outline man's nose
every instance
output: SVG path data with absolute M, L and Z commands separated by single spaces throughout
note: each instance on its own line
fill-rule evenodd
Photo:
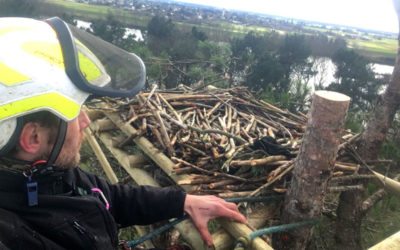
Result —
M 82 130 L 89 126 L 90 124 L 90 120 L 87 114 L 83 111 L 81 111 L 79 115 L 79 121 L 80 129 Z

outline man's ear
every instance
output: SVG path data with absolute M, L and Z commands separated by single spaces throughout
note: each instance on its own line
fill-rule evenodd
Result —
M 20 135 L 19 139 L 19 143 L 21 147 L 22 150 L 26 152 L 31 154 L 35 154 L 40 150 L 41 144 L 41 140 L 43 140 L 40 133 L 40 127 L 39 123 L 31 122 L 27 122 L 24 126 Z

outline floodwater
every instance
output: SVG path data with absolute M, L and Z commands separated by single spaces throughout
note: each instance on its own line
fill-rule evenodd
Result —
M 320 85 L 325 87 L 327 86 L 335 80 L 334 76 L 335 70 L 336 72 L 336 67 L 330 58 L 322 57 L 320 58 L 316 58 L 315 61 L 314 70 L 318 72 L 317 75 L 316 75 L 309 80 L 308 84 L 312 86 L 316 86 L 320 84 Z M 394 66 L 389 65 L 377 64 L 371 64 L 371 66 L 373 70 L 377 75 L 392 74 Z
M 135 35 L 135 41 L 142 41 L 144 40 L 143 37 L 141 30 L 128 28 L 125 28 L 125 32 L 124 37 L 125 38 L 129 35 Z M 91 24 L 91 22 L 88 22 L 80 20 L 77 19 L 77 27 L 80 28 L 87 29 L 91 31 L 93 31 L 90 26 Z

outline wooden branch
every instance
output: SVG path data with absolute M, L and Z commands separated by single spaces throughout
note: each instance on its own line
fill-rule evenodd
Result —
M 244 182 L 247 182 L 247 180 L 243 178 L 228 174 L 216 172 L 211 171 L 200 168 L 188 162 L 178 158 L 174 157 L 170 158 L 178 162 L 182 162 L 182 163 L 191 167 L 201 172 L 213 175 L 214 176 L 221 176 L 237 180 Z
M 152 126 L 153 125 L 148 125 L 148 126 L 152 132 L 152 134 L 156 137 L 158 142 L 163 149 L 166 149 L 166 145 L 165 145 L 163 140 L 162 139 L 161 134 L 156 127 Z M 137 133 L 137 130 L 136 131 Z
M 148 102 L 151 98 L 157 88 L 157 86 L 158 85 L 154 84 L 151 91 L 147 97 L 144 103 L 143 102 L 143 106 L 146 106 Z
M 353 166 L 347 165 L 346 165 L 339 163 L 335 163 L 334 168 L 334 170 L 339 170 L 355 172 L 356 171 L 359 169 L 359 165 L 355 164 L 351 165 Z
M 268 183 L 269 182 L 276 178 L 276 176 L 280 175 L 283 172 L 288 168 L 292 166 L 295 162 L 295 159 L 292 159 L 276 169 L 274 171 L 270 172 L 267 178 Z
M 189 177 L 185 175 L 177 175 L 173 173 L 173 167 L 175 164 L 167 157 L 149 142 L 146 138 L 142 137 L 137 137 L 133 139 L 133 140 L 146 155 L 150 158 L 170 177 L 176 182 L 185 179 Z M 107 117 L 111 120 L 120 128 L 122 132 L 128 136 L 136 133 L 136 129 L 135 129 L 130 125 L 126 124 L 121 120 L 117 114 L 113 113 L 105 113 Z M 195 186 L 182 186 L 187 191 L 198 188 Z
M 364 214 L 366 214 L 370 209 L 371 208 L 385 196 L 387 195 L 387 193 L 384 189 L 380 189 L 373 194 L 364 201 L 361 206 L 361 212 Z
M 118 179 L 111 167 L 105 155 L 97 141 L 91 131 L 90 128 L 85 128 L 84 132 L 90 145 L 98 159 L 109 181 L 113 184 L 118 183 Z
M 162 120 L 160 115 L 160 111 L 154 111 L 154 115 L 156 118 L 160 126 L 161 137 L 163 142 L 167 149 L 169 155 L 174 155 L 174 151 L 171 145 L 171 143 L 170 138 L 168 134 L 165 126 L 163 120 Z
M 361 185 L 342 186 L 330 186 L 327 188 L 329 192 L 337 192 L 350 191 L 359 190 L 363 190 L 363 185 L 359 184 Z
M 85 105 L 83 106 L 82 107 L 84 111 L 88 116 L 91 121 L 94 121 L 104 117 L 104 113 L 100 110 L 96 109 L 90 109 Z
M 221 134 L 234 139 L 238 141 L 243 144 L 247 144 L 248 142 L 242 138 L 240 137 L 227 132 L 215 129 L 210 129 L 202 130 L 196 127 L 192 126 L 189 125 L 188 128 L 197 132 L 201 134 L 210 133 L 214 133 Z
M 381 188 L 381 189 L 377 191 L 369 197 L 364 201 L 363 202 L 361 206 L 361 212 L 364 214 L 366 214 L 370 209 L 371 208 L 385 196 L 387 195 L 387 191 L 383 188 Z M 397 181 L 400 177 L 400 175 L 398 175 L 392 180 Z
M 282 155 L 273 155 L 275 156 L 270 156 L 260 159 L 244 160 L 240 160 L 232 161 L 230 165 L 233 166 L 252 166 L 265 165 L 269 163 L 275 162 L 277 161 L 286 160 L 286 156 Z
M 238 184 L 240 185 L 235 184 L 233 185 L 227 185 L 223 187 L 225 190 L 236 191 L 250 191 L 255 189 L 257 187 L 253 184 Z
M 207 115 L 208 117 L 212 115 L 218 108 L 222 103 L 223 102 L 217 102 L 215 106 L 207 112 Z
M 178 167 L 180 168 L 175 168 L 174 171 L 175 174 L 179 175 L 193 173 L 194 171 L 192 170 L 195 170 L 191 167 Z
M 225 185 L 237 183 L 237 180 L 230 179 L 228 180 L 221 180 L 217 182 L 214 182 L 208 185 L 208 186 L 210 189 L 214 189 L 218 187 L 225 186 Z
M 233 222 L 225 218 L 220 218 L 216 220 L 231 234 L 237 239 L 240 237 L 245 237 L 249 235 L 252 231 L 251 229 L 244 225 L 236 222 Z M 257 237 L 250 242 L 250 246 L 248 246 L 249 249 L 256 250 L 270 250 L 272 249 L 265 241 L 258 237 Z
M 364 179 L 371 179 L 378 178 L 374 175 L 350 175 L 346 176 L 334 177 L 330 179 L 330 183 L 335 182 L 341 182 L 357 180 Z
M 222 193 L 218 193 L 218 195 L 219 197 L 224 199 L 231 198 L 247 197 L 251 196 L 252 191 L 245 191 L 243 192 L 234 192 Z
M 400 195 L 400 184 L 399 182 L 394 180 L 374 171 L 372 172 L 377 176 L 380 181 L 381 184 L 383 185 L 384 189 L 397 195 Z
M 339 145 L 339 149 L 341 149 L 350 144 L 356 142 L 354 141 L 358 140 L 361 134 L 356 134 L 347 141 Z
M 140 167 L 148 160 L 144 156 L 140 154 L 136 155 L 129 155 L 124 151 L 118 148 L 113 145 L 113 138 L 110 133 L 101 133 L 98 137 L 111 153 L 118 162 L 138 185 L 146 185 L 159 186 L 149 174 Z
M 187 180 L 183 180 L 178 182 L 177 184 L 180 185 L 186 185 L 190 184 L 191 185 L 208 184 L 213 182 L 217 179 L 209 176 L 204 176 L 201 178 L 191 178 Z
M 378 159 L 376 160 L 366 160 L 366 163 L 371 165 L 382 164 L 389 165 L 387 164 L 392 164 L 393 162 L 393 160 L 389 159 Z
M 143 166 L 144 165 L 149 163 L 147 158 L 145 157 L 141 154 L 137 154 L 135 155 L 130 155 L 128 156 L 128 160 L 130 167 L 135 168 L 139 168 Z
M 178 119 L 179 122 L 183 122 L 182 121 L 180 116 L 176 111 L 162 95 L 158 94 L 157 95 L 166 105 L 171 112 L 175 115 L 176 119 Z
M 161 113 L 161 114 L 169 119 L 175 124 L 184 129 L 189 129 L 197 132 L 201 134 L 208 134 L 212 133 L 221 134 L 234 139 L 244 144 L 249 143 L 240 137 L 227 132 L 215 129 L 207 129 L 203 130 L 196 127 L 192 125 L 187 125 L 180 122 L 174 119 L 167 114 L 165 113 Z
M 139 135 L 131 135 L 131 136 L 124 138 L 116 145 L 116 147 L 121 149 L 122 148 L 130 143 L 132 143 L 132 139 L 137 136 Z M 142 130 L 136 130 L 139 132 Z
M 109 119 L 103 118 L 104 119 L 99 119 L 92 122 L 90 126 L 92 131 L 95 133 L 112 130 L 116 128 L 115 124 L 111 121 Z
M 189 148 L 195 152 L 203 156 L 207 156 L 207 154 L 201 150 L 194 147 L 188 144 L 184 143 L 181 143 L 179 144 L 185 147 Z
M 218 150 L 214 147 L 211 147 L 211 150 L 214 158 L 219 158 L 219 154 Z
M 227 158 L 230 158 L 234 153 L 236 150 L 236 146 L 234 141 L 233 138 L 231 138 L 229 139 L 229 143 L 230 149 L 225 153 L 225 157 Z
M 265 184 L 258 188 L 252 192 L 250 193 L 250 197 L 252 197 L 256 195 L 264 189 L 268 187 L 274 183 L 276 181 L 280 179 L 286 174 L 293 169 L 294 165 L 294 160 L 292 163 L 288 163 L 288 165 L 286 169 L 281 173 L 270 180 Z

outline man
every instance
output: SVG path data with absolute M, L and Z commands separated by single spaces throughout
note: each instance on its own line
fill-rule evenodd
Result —
M 85 32 L 68 26 L 60 19 L 54 18 L 43 21 L 21 18 L 0 18 L 0 204 L 0 246 L 15 249 L 115 249 L 118 243 L 117 229 L 135 224 L 149 224 L 158 221 L 181 216 L 185 213 L 189 214 L 207 244 L 212 245 L 211 236 L 207 229 L 207 222 L 212 218 L 224 216 L 246 224 L 246 220 L 239 212 L 236 205 L 213 196 L 193 196 L 176 189 L 165 189 L 143 186 L 112 185 L 94 175 L 87 173 L 76 167 L 80 158 L 79 151 L 83 138 L 83 130 L 91 123 L 81 107 L 89 96 L 131 97 L 141 89 L 145 80 L 145 69 L 141 60 L 134 55 L 119 49 Z

